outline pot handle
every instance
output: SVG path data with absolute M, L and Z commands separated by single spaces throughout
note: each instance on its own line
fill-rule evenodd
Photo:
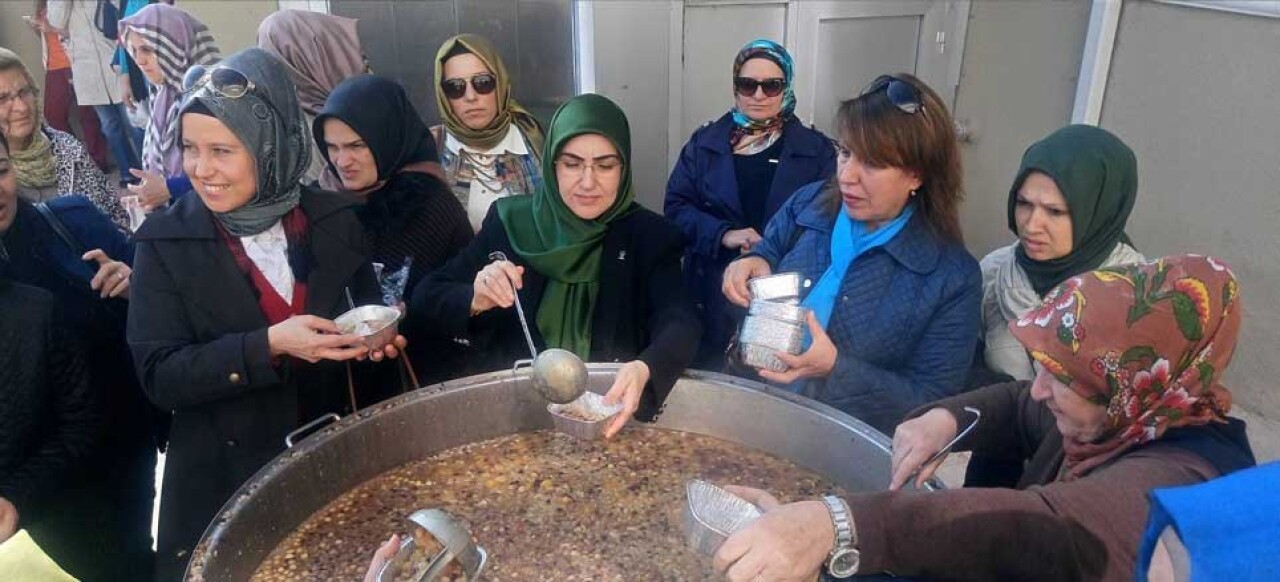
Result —
M 340 416 L 335 413 L 328 413 L 309 422 L 288 434 L 285 438 L 285 443 L 287 448 L 291 448 L 295 445 L 295 440 L 299 440 L 300 434 L 303 439 L 312 433 L 317 431 L 322 426 L 339 420 Z

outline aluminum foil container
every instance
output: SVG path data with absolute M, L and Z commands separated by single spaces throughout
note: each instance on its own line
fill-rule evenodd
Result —
M 804 325 L 810 309 L 791 303 L 755 299 L 750 302 L 749 315 L 763 317 L 798 324 Z
M 748 280 L 749 290 L 753 299 L 770 301 L 791 300 L 799 301 L 802 289 L 809 287 L 810 282 L 804 278 L 800 272 L 785 272 Z
M 763 346 L 747 343 L 739 343 L 739 349 L 741 357 L 744 364 L 753 368 L 768 370 L 776 372 L 784 372 L 790 368 L 775 355 L 777 350 Z
M 576 400 L 566 404 L 548 404 L 547 409 L 552 416 L 555 429 L 562 432 L 583 440 L 593 440 L 601 437 L 610 420 L 624 408 L 621 404 L 611 406 L 604 404 L 604 396 L 588 391 Z
M 398 331 L 398 322 L 402 314 L 399 309 L 380 305 L 365 305 L 348 311 L 337 317 L 334 321 L 343 334 L 355 333 L 362 336 L 362 344 L 372 350 L 380 349 L 391 343 Z
M 739 339 L 743 344 L 752 344 L 795 355 L 800 354 L 803 346 L 805 327 L 798 323 L 793 323 L 759 316 L 749 315 L 745 317 Z
M 723 489 L 705 481 L 695 479 L 688 482 L 686 486 L 687 499 L 683 514 L 687 542 L 694 550 L 708 557 L 713 556 L 728 537 L 763 514 L 759 507 Z

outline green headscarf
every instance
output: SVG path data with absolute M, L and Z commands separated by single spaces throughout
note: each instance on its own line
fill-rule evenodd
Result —
M 599 289 L 602 242 L 610 222 L 627 214 L 633 207 L 629 124 L 623 111 L 609 99 L 595 94 L 584 94 L 573 98 L 559 108 L 552 119 L 542 160 L 543 184 L 532 196 L 505 197 L 495 201 L 499 217 L 515 252 L 536 271 L 549 279 L 536 315 L 536 324 L 548 347 L 564 348 L 589 361 L 592 315 Z M 585 220 L 576 216 L 561 197 L 556 176 L 555 158 L 570 139 L 583 134 L 600 134 L 611 140 L 623 161 L 622 175 L 616 200 L 606 212 L 594 220 Z
M 1130 148 L 1114 135 L 1098 127 L 1087 125 L 1067 125 L 1027 148 L 1009 194 L 1008 207 L 1008 227 L 1017 235 L 1015 216 L 1017 193 L 1030 171 L 1038 171 L 1052 178 L 1065 198 L 1072 221 L 1073 233 L 1073 250 L 1064 257 L 1045 261 L 1031 259 L 1020 244 L 1016 249 L 1016 260 L 1026 273 L 1035 291 L 1042 296 L 1055 286 L 1073 276 L 1100 267 L 1120 242 L 1129 243 L 1125 228 L 1135 202 L 1138 182 L 1136 157 Z
M 484 37 L 472 34 L 461 34 L 446 40 L 438 50 L 435 61 L 434 78 L 437 106 L 445 126 L 451 134 L 458 136 L 471 147 L 486 150 L 491 149 L 503 140 L 507 134 L 510 124 L 514 123 L 521 131 L 537 156 L 543 146 L 543 130 L 536 118 L 519 104 L 513 96 L 509 74 L 499 53 Z M 439 88 L 444 78 L 444 62 L 457 45 L 462 46 L 481 60 L 496 77 L 497 113 L 489 125 L 481 129 L 471 129 L 454 114 L 447 98 Z

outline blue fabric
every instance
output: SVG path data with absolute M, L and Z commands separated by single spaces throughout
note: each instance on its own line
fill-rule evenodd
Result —
M 704 333 L 696 366 L 717 369 L 723 365 L 724 350 L 741 316 L 724 298 L 721 292 L 721 278 L 724 268 L 739 253 L 721 247 L 721 239 L 726 231 L 750 226 L 738 189 L 733 154 L 728 141 L 735 126 L 731 114 L 726 113 L 719 119 L 696 130 L 683 148 L 668 182 L 664 209 L 666 218 L 675 224 L 687 239 L 683 273 L 686 288 L 695 303 L 703 323 Z M 829 178 L 836 170 L 835 152 L 828 137 L 793 118 L 783 125 L 783 147 L 765 203 L 764 220 L 766 224 L 796 190 L 809 183 Z
M 898 217 L 873 232 L 867 233 L 865 222 L 851 220 L 846 212 L 841 211 L 837 213 L 830 245 L 831 263 L 801 304 L 812 309 L 820 325 L 825 329 L 829 322 L 836 298 L 848 268 L 852 261 L 870 249 L 882 246 L 891 240 L 900 232 L 914 214 L 914 205 L 908 204 Z
M 1280 462 L 1273 462 L 1196 485 L 1152 490 L 1149 521 L 1139 552 L 1135 580 L 1146 581 L 1153 552 L 1160 535 L 1167 526 L 1173 527 L 1186 549 L 1190 562 L 1191 582 L 1224 580 L 1239 581 L 1280 581 L 1280 552 L 1276 551 L 1280 528 Z
M 827 378 L 806 380 L 802 393 L 859 418 L 888 435 L 911 409 L 960 392 L 977 344 L 980 324 L 981 276 L 978 263 L 960 243 L 945 242 L 934 235 L 921 213 L 914 214 L 892 240 L 855 258 L 841 280 L 838 297 L 826 330 L 839 351 L 834 369 Z M 835 218 L 821 199 L 824 183 L 818 182 L 799 189 L 771 220 L 762 240 L 749 254 L 767 259 L 774 272 L 797 271 L 812 280 L 818 280 L 831 264 L 830 242 Z
M 128 121 L 125 107 L 121 102 L 103 105 L 92 106 L 99 119 L 101 131 L 107 140 L 108 145 L 121 176 L 129 176 L 128 169 L 132 168 L 136 169 L 140 168 L 140 153 L 142 146 L 140 141 L 135 142 L 135 137 L 130 130 L 131 126 Z
M 170 205 L 177 201 L 181 197 L 192 191 L 192 184 L 190 178 L 183 174 L 178 176 L 167 178 L 166 183 L 167 188 L 170 193 Z

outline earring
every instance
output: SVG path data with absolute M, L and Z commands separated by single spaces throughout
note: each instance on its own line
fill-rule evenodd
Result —
M 909 191 L 910 198 L 911 197 L 916 197 L 918 193 L 918 191 L 914 189 L 913 189 Z

